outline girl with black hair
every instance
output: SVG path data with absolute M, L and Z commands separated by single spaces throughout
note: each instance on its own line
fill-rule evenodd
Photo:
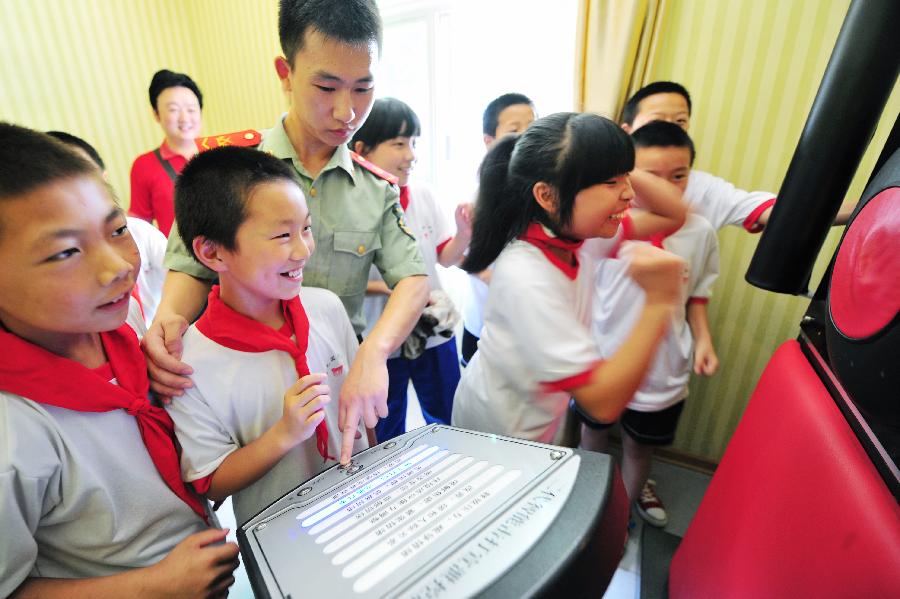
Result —
M 447 267 L 457 263 L 468 246 L 471 235 L 471 204 L 461 204 L 455 209 L 456 233 L 452 231 L 443 210 L 429 189 L 420 185 L 409 185 L 409 178 L 416 161 L 416 142 L 420 134 L 420 122 L 414 111 L 402 101 L 392 98 L 377 99 L 366 121 L 350 142 L 351 149 L 395 177 L 400 187 L 400 201 L 407 225 L 415 237 L 424 261 L 429 283 L 429 304 L 419 322 L 400 350 L 387 360 L 389 380 L 387 402 L 389 415 L 380 419 L 375 429 L 378 442 L 384 441 L 405 432 L 407 390 L 411 380 L 416 392 L 426 423 L 449 423 L 454 395 L 460 376 L 457 349 L 453 332 L 458 316 L 448 295 L 442 290 L 435 264 Z M 392 292 L 375 272 L 376 281 L 370 279 L 366 295 L 379 294 L 384 297 Z
M 471 245 L 461 268 L 475 273 L 494 263 L 479 349 L 463 373 L 454 401 L 452 425 L 551 443 L 572 396 L 587 414 L 601 422 L 614 422 L 639 386 L 679 300 L 685 263 L 676 256 L 645 244 L 620 247 L 618 243 L 606 244 L 610 250 L 628 254 L 630 275 L 645 290 L 647 300 L 636 327 L 617 353 L 602 362 L 589 326 L 593 273 L 591 257 L 581 248 L 585 240 L 596 238 L 642 239 L 681 226 L 687 210 L 677 187 L 647 172 L 634 170 L 634 148 L 628 135 L 612 121 L 593 114 L 559 113 L 535 121 L 521 136 L 508 136 L 495 144 L 482 162 Z M 636 195 L 644 210 L 632 217 L 625 212 Z

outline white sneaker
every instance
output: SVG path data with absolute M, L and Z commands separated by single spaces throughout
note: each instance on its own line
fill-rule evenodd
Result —
M 663 505 L 656 492 L 656 482 L 652 480 L 648 480 L 643 487 L 640 496 L 635 503 L 639 515 L 648 523 L 653 526 L 661 528 L 667 524 L 668 520 L 664 505 Z

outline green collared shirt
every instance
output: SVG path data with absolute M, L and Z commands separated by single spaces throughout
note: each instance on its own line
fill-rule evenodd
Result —
M 286 133 L 282 120 L 265 133 L 259 149 L 292 163 L 302 183 L 311 214 L 316 250 L 304 268 L 304 285 L 329 289 L 340 297 L 358 335 L 365 329 L 366 324 L 362 308 L 370 267 L 374 263 L 389 287 L 393 288 L 403 278 L 425 274 L 425 267 L 414 238 L 403 219 L 397 188 L 354 162 L 346 145 L 338 146 L 331 158 L 315 180 L 311 177 L 299 159 Z M 179 236 L 176 225 L 170 232 L 165 262 L 167 268 L 207 280 L 215 279 L 215 273 L 193 259 Z

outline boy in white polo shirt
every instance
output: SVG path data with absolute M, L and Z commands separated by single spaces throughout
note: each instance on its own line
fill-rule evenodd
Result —
M 139 253 L 110 189 L 92 164 L 46 134 L 7 124 L 0 124 L 0 281 L 0 470 L 0 513 L 4 516 L 0 539 L 0 596 L 45 597 L 97 596 L 200 597 L 224 595 L 231 583 L 238 550 L 234 544 L 219 545 L 228 531 L 210 529 L 206 503 L 181 481 L 173 426 L 165 411 L 149 401 L 146 366 L 134 331 L 144 327 L 128 298 L 140 265 Z
M 745 191 L 717 176 L 698 170 L 690 170 L 685 189 L 685 198 L 690 204 L 692 210 L 707 219 L 716 230 L 728 225 L 742 226 L 747 232 L 758 233 L 764 228 L 775 201 L 775 194 L 764 191 Z M 648 123 L 655 121 L 663 121 L 675 124 L 687 132 L 690 125 L 692 103 L 688 91 L 680 84 L 668 81 L 658 81 L 649 84 L 637 91 L 625 104 L 622 115 L 622 126 L 627 132 L 632 133 Z
M 314 248 L 309 210 L 291 166 L 271 155 L 243 148 L 223 147 L 197 156 L 186 167 L 176 185 L 175 209 L 178 229 L 196 259 L 219 275 L 220 284 L 211 291 L 206 311 L 184 336 L 183 358 L 194 366 L 193 387 L 168 405 L 182 448 L 182 475 L 210 498 L 218 502 L 232 494 L 236 520 L 241 524 L 304 480 L 317 474 L 341 453 L 336 406 L 330 406 L 330 396 L 338 392 L 358 346 L 353 329 L 338 297 L 326 290 L 303 289 L 303 303 L 299 300 L 304 267 Z M 355 452 L 365 447 L 366 442 L 356 439 Z
M 673 315 L 672 325 L 660 345 L 646 377 L 620 418 L 623 434 L 622 474 L 629 497 L 635 502 L 638 513 L 652 525 L 663 526 L 668 522 L 665 510 L 655 491 L 655 483 L 648 478 L 654 447 L 672 444 L 688 388 L 692 365 L 695 373 L 710 376 L 716 371 L 718 364 L 708 324 L 707 305 L 712 286 L 718 274 L 718 245 L 716 233 L 708 221 L 697 214 L 689 214 L 680 229 L 651 237 L 650 242 L 684 259 L 687 265 L 686 282 L 682 299 Z M 606 258 L 598 261 L 593 311 L 593 332 L 602 356 L 607 357 L 616 352 L 634 325 L 644 302 L 644 292 L 627 276 L 625 260 Z M 635 145 L 635 164 L 684 190 L 695 153 L 691 138 L 675 123 L 656 121 L 643 126 L 631 135 Z M 597 451 L 606 451 L 609 424 L 598 423 L 582 413 L 582 447 Z

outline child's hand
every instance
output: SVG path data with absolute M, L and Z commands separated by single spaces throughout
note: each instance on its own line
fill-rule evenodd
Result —
M 620 257 L 628 261 L 628 273 L 645 292 L 647 304 L 664 304 L 673 306 L 682 300 L 682 290 L 687 264 L 684 260 L 669 252 L 641 243 L 624 243 L 619 252 Z
M 144 336 L 141 345 L 147 359 L 151 390 L 166 400 L 174 396 L 182 395 L 184 389 L 192 386 L 192 381 L 186 376 L 192 373 L 192 369 L 186 364 L 180 361 L 183 349 L 182 338 L 190 324 L 182 317 L 175 314 L 167 318 L 158 317 L 151 325 Z
M 719 365 L 719 361 L 714 349 L 711 339 L 705 338 L 695 340 L 694 359 L 694 364 L 693 371 L 698 375 L 712 376 L 717 370 Z
M 292 447 L 312 436 L 316 428 L 325 418 L 323 407 L 330 402 L 330 390 L 327 384 L 320 384 L 327 378 L 325 373 L 313 373 L 301 378 L 285 392 L 283 415 L 281 422 L 282 428 L 287 444 Z
M 229 587 L 234 583 L 233 571 L 239 565 L 237 544 L 223 542 L 229 530 L 210 529 L 205 531 L 188 536 L 173 548 L 165 558 L 151 567 L 154 571 L 149 581 L 156 592 L 151 596 L 201 598 L 225 596 Z
M 465 239 L 471 239 L 473 218 L 474 214 L 474 205 L 471 203 L 464 203 L 457 206 L 455 212 L 455 219 L 457 230 L 456 235 Z

